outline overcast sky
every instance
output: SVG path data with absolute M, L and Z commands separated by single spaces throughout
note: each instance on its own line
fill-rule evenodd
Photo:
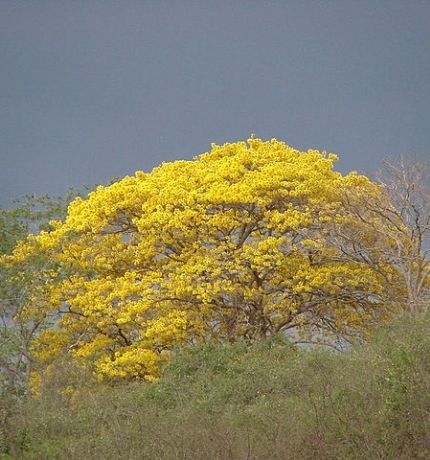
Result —
M 430 1 L 407 0 L 367 1 L 330 0 L 238 1 L 185 1 L 90 1 L 36 1 L 0 0 L 0 205 L 8 205 L 12 197 L 25 193 L 64 194 L 69 186 L 94 185 L 141 170 L 149 170 L 161 162 L 190 157 L 209 149 L 210 144 L 245 139 L 252 133 L 261 138 L 278 138 L 299 149 L 317 148 L 340 154 L 339 170 L 375 170 L 383 157 L 408 153 L 430 157 Z

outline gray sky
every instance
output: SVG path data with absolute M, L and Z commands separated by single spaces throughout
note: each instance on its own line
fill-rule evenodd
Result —
M 36 1 L 0 0 L 0 205 L 8 205 L 11 198 L 27 192 L 61 194 L 69 187 L 105 183 L 139 169 L 148 170 L 163 161 L 191 157 L 208 149 L 210 144 L 245 139 L 252 133 L 263 138 L 275 137 L 301 149 L 316 148 L 338 153 L 341 158 L 338 169 L 368 171 L 376 169 L 383 157 L 407 153 L 430 157 L 430 1 L 361 0 L 208 1 L 95 1 Z

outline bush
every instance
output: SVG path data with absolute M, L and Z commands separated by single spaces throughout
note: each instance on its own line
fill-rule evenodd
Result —
M 94 385 L 72 395 L 57 394 L 52 390 L 29 402 L 20 414 L 15 417 L 15 444 L 9 447 L 9 459 L 95 459 L 159 460 L 181 459 L 198 460 L 275 459 L 308 460 L 321 459 L 358 460 L 381 459 L 405 460 L 430 458 L 430 320 L 426 317 L 403 320 L 377 331 L 368 344 L 355 347 L 342 354 L 318 349 L 298 350 L 281 337 L 253 344 L 211 345 L 180 349 L 158 383 L 137 383 L 114 387 Z

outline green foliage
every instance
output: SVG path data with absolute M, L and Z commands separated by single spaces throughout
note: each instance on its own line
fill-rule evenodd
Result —
M 3 394 L 6 390 L 11 391 L 13 387 L 21 387 L 22 373 L 22 362 L 20 354 L 21 343 L 19 327 L 14 324 L 14 317 L 19 309 L 25 294 L 24 294 L 30 278 L 34 275 L 33 271 L 34 267 L 29 267 L 29 271 L 11 269 L 0 261 L 0 318 L 1 322 L 0 329 L 0 390 Z M 61 198 L 52 199 L 48 197 L 36 197 L 29 195 L 15 201 L 15 207 L 11 209 L 0 209 L 0 256 L 10 253 L 18 241 L 24 238 L 32 231 L 37 231 L 42 227 L 46 227 L 48 221 L 54 218 L 60 218 L 64 215 L 65 207 Z
M 27 321 L 19 316 L 27 299 L 31 297 L 34 287 L 38 281 L 40 267 L 46 264 L 46 256 L 35 258 L 25 266 L 17 267 L 11 267 L 4 263 L 1 256 L 10 254 L 17 242 L 25 238 L 30 232 L 35 233 L 50 228 L 50 221 L 64 218 L 68 203 L 80 193 L 72 189 L 66 196 L 51 198 L 47 196 L 38 197 L 28 195 L 15 201 L 13 209 L 0 209 L 0 445 L 13 415 L 19 408 L 21 398 L 26 394 L 31 360 L 29 352 L 30 339 L 40 325 L 33 320 Z
M 66 195 L 62 196 L 51 197 L 47 195 L 42 196 L 26 195 L 15 200 L 11 209 L 4 209 L 0 208 L 0 254 L 7 254 L 11 252 L 17 241 L 24 238 L 30 233 L 38 233 L 42 230 L 50 230 L 49 220 L 61 220 L 65 218 L 68 204 L 78 196 L 83 196 L 83 192 L 75 189 L 70 189 Z
M 422 317 L 407 319 L 378 330 L 368 345 L 361 345 L 342 353 L 293 347 L 281 336 L 253 344 L 207 345 L 179 350 L 158 383 L 142 383 L 112 387 L 91 384 L 80 391 L 68 393 L 56 391 L 51 379 L 40 395 L 15 415 L 8 440 L 3 449 L 13 460 L 60 459 L 137 459 L 193 459 L 197 460 L 276 459 L 308 460 L 321 459 L 358 460 L 380 459 L 393 460 L 427 459 L 430 454 L 429 436 L 430 432 L 430 318 Z M 76 369 L 58 368 L 55 380 L 61 381 L 61 373 L 77 373 Z

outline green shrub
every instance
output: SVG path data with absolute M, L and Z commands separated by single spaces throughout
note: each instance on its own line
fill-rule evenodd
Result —
M 197 460 L 276 459 L 307 460 L 315 459 L 364 460 L 382 459 L 405 460 L 430 458 L 430 322 L 427 316 L 399 321 L 377 331 L 368 344 L 354 347 L 342 354 L 319 349 L 296 349 L 283 336 L 255 344 L 209 345 L 180 349 L 158 383 L 140 383 L 111 387 L 93 384 L 71 397 L 57 393 L 52 388 L 27 404 L 13 420 L 16 437 L 8 439 L 10 444 L 5 460 L 80 459 L 168 460 L 179 459 Z

